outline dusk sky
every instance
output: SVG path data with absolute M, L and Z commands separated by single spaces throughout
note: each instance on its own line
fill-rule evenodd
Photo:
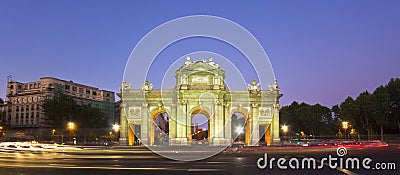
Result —
M 282 93 L 281 105 L 289 105 L 293 100 L 313 104 L 318 103 L 330 107 L 341 102 L 348 96 L 356 97 L 360 92 L 367 90 L 372 91 L 380 85 L 386 84 L 392 78 L 400 77 L 400 1 L 339 0 L 335 1 L 320 0 L 310 1 L 257 1 L 249 3 L 236 3 L 229 1 L 220 2 L 210 1 L 170 1 L 138 3 L 131 1 L 103 1 L 99 0 L 87 1 L 16 1 L 0 0 L 0 98 L 5 99 L 7 76 L 12 75 L 14 81 L 25 82 L 38 81 L 40 77 L 49 76 L 76 82 L 118 92 L 123 77 L 125 65 L 131 52 L 140 39 L 154 28 L 170 20 L 190 15 L 210 15 L 222 17 L 233 21 L 243 26 L 257 38 L 268 54 Z M 224 43 L 192 39 L 178 42 L 163 51 L 162 56 L 177 59 L 187 53 L 202 50 L 209 50 L 228 57 L 241 58 Z M 133 84 L 134 88 L 138 88 L 140 84 Z M 164 66 L 162 61 L 158 61 L 160 66 Z

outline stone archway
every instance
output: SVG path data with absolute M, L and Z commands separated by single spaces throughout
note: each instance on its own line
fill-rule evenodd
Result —
M 210 116 L 211 116 L 209 112 L 205 109 L 200 107 L 195 107 L 190 113 L 190 125 L 191 131 L 189 136 L 189 140 L 192 144 L 194 142 L 192 141 L 197 141 L 201 139 L 193 139 L 194 131 L 195 128 L 194 128 L 193 124 L 194 118 L 201 115 L 205 117 L 206 118 L 207 126 L 207 131 L 201 135 L 201 136 L 205 136 L 203 134 L 206 134 L 208 140 L 210 137 L 211 139 L 210 135 L 211 128 L 214 127 L 210 125 Z
M 212 61 L 191 61 L 188 59 L 182 66 L 175 71 L 176 84 L 173 89 L 169 90 L 159 89 L 153 89 L 152 84 L 147 81 L 138 89 L 134 89 L 124 81 L 121 87 L 120 97 L 124 100 L 121 104 L 121 109 L 125 111 L 121 113 L 121 143 L 129 143 L 131 146 L 137 136 L 142 136 L 140 141 L 146 145 L 154 145 L 154 122 L 156 117 L 160 114 L 166 113 L 169 117 L 169 136 L 168 145 L 189 145 L 192 140 L 191 127 L 192 119 L 195 114 L 204 114 L 208 119 L 208 137 L 212 146 L 222 146 L 230 144 L 232 140 L 231 133 L 232 131 L 230 121 L 233 113 L 237 112 L 245 115 L 245 145 L 256 145 L 260 143 L 260 136 L 264 135 L 265 139 L 266 145 L 270 145 L 279 144 L 279 99 L 282 95 L 276 81 L 266 89 L 262 89 L 254 79 L 247 89 L 239 90 L 229 90 L 225 82 L 226 75 L 224 70 Z M 260 127 L 264 128 L 260 131 Z
M 160 139 L 164 140 L 163 141 L 163 142 L 168 141 L 169 133 L 169 117 L 168 113 L 164 110 L 163 109 L 160 109 L 153 111 L 151 114 L 150 135 L 150 141 L 149 145 L 153 146 L 156 142 L 160 142 Z
M 249 146 L 250 144 L 250 137 L 251 133 L 250 124 L 250 119 L 248 114 L 247 113 L 247 112 L 240 110 L 236 110 L 232 112 L 231 117 L 231 132 L 232 138 L 235 141 L 236 138 L 240 138 L 242 133 L 244 137 L 244 141 L 245 145 Z M 235 114 L 237 116 L 240 123 L 235 123 L 234 119 L 233 118 Z M 242 121 L 239 120 L 244 120 Z M 235 133 L 236 131 L 236 135 Z M 244 119 L 241 119 L 242 118 Z M 240 133 L 237 133 L 238 132 Z

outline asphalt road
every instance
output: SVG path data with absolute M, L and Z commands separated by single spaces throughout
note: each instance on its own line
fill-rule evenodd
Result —
M 322 162 L 324 165 L 322 169 L 298 169 L 294 170 L 289 168 L 285 170 L 279 169 L 276 164 L 277 159 L 282 158 L 286 158 L 286 166 L 290 158 L 296 158 L 301 161 L 304 158 L 315 158 L 317 161 L 317 167 L 322 164 L 319 160 L 330 155 L 337 158 L 336 148 L 270 148 L 243 150 L 229 150 L 204 160 L 187 162 L 183 161 L 177 161 L 164 158 L 143 148 L 105 149 L 84 149 L 80 151 L 74 151 L 61 153 L 49 152 L 26 152 L 0 153 L 0 174 L 3 175 L 68 175 L 92 175 L 147 174 L 160 174 L 165 175 L 174 174 L 239 174 L 243 175 L 258 174 L 356 174 L 400 174 L 399 168 L 400 164 L 400 145 L 390 145 L 389 147 L 379 148 L 357 149 L 347 149 L 347 154 L 342 158 L 357 158 L 361 160 L 368 158 L 373 159 L 369 164 L 372 168 L 377 162 L 384 163 L 395 163 L 396 169 L 388 170 L 367 170 L 362 168 L 356 169 L 337 168 L 333 169 L 329 168 L 328 162 Z M 276 159 L 271 170 L 268 163 L 265 169 L 257 168 L 257 160 L 263 157 L 265 152 L 269 155 L 267 160 Z M 305 165 L 307 168 L 308 164 L 306 161 Z M 184 153 L 189 155 L 192 153 Z

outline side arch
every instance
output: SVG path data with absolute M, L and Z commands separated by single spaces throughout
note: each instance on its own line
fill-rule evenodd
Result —
M 232 119 L 233 114 L 238 113 L 243 115 L 245 119 L 245 144 L 248 146 L 250 146 L 250 141 L 251 129 L 250 124 L 251 120 L 250 116 L 245 110 L 241 109 L 235 109 L 231 111 L 230 116 Z M 231 124 L 232 126 L 232 123 Z

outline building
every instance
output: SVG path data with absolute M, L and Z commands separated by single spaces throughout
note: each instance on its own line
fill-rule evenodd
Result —
M 3 128 L 2 128 L 5 124 L 6 115 L 5 114 L 6 104 L 3 100 L 3 99 L 0 98 L 0 133 L 1 131 Z
M 197 61 L 192 62 L 188 56 L 185 64 L 175 71 L 176 84 L 173 90 L 156 90 L 152 88 L 152 84 L 147 81 L 138 89 L 134 89 L 124 81 L 120 88 L 121 93 L 117 94 L 122 98 L 121 109 L 121 121 L 120 143 L 132 145 L 138 136 L 142 144 L 149 146 L 158 145 L 159 143 L 164 143 L 168 145 L 187 145 L 196 144 L 192 137 L 197 126 L 193 121 L 194 116 L 201 114 L 206 116 L 208 128 L 207 132 L 208 138 L 207 144 L 217 146 L 230 145 L 234 139 L 235 135 L 232 131 L 232 115 L 239 113 L 245 117 L 245 121 L 244 132 L 246 145 L 252 145 L 267 144 L 265 145 L 279 144 L 279 99 L 282 95 L 276 81 L 265 90 L 261 90 L 259 84 L 254 80 L 249 84 L 247 90 L 229 90 L 225 83 L 225 71 L 211 60 L 209 61 Z M 159 118 L 167 118 L 169 124 L 168 129 L 162 130 L 163 137 L 158 136 Z M 163 138 L 163 142 L 156 139 Z M 161 117 L 166 115 L 169 117 Z M 260 139 L 264 137 L 264 141 Z
M 6 116 L 5 123 L 12 129 L 21 129 L 28 133 L 38 134 L 34 132 L 42 132 L 35 129 L 41 129 L 50 127 L 50 122 L 46 117 L 43 111 L 42 106 L 46 99 L 53 99 L 59 95 L 62 94 L 73 97 L 79 105 L 88 105 L 92 107 L 100 109 L 109 119 L 110 122 L 114 123 L 114 103 L 115 97 L 114 92 L 103 90 L 99 90 L 98 88 L 76 83 L 72 81 L 68 81 L 50 77 L 44 77 L 35 82 L 23 83 L 14 81 L 8 82 L 7 90 L 6 109 Z

